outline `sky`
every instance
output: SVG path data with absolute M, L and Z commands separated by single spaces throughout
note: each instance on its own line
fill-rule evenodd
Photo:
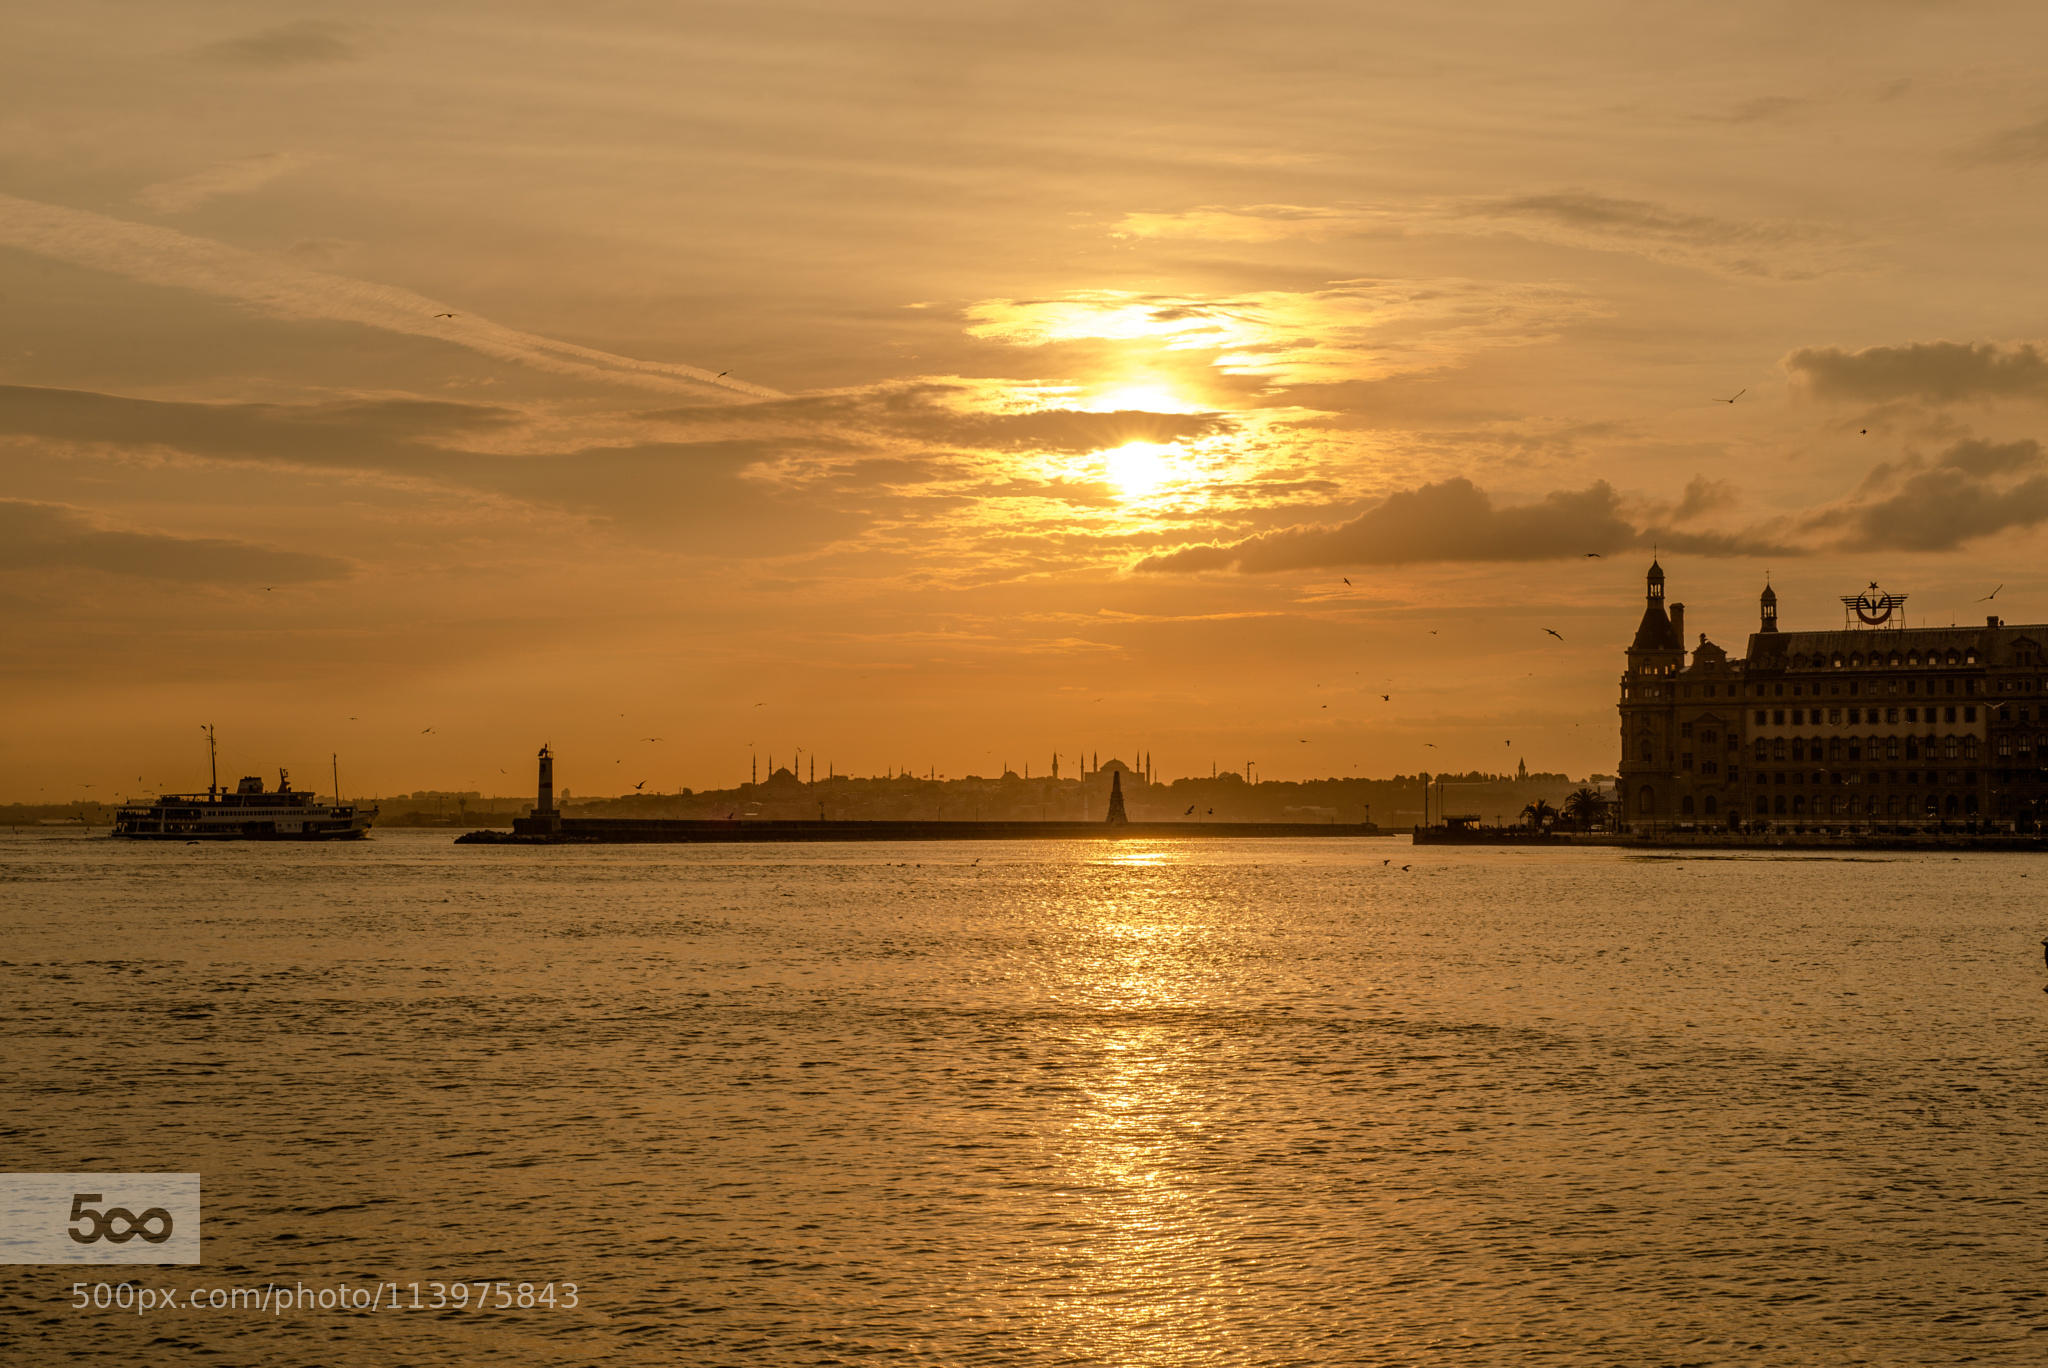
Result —
M 1740 654 L 1768 575 L 1788 628 L 1839 626 L 1838 598 L 1879 580 L 1920 624 L 1981 620 L 2048 621 L 2043 215 L 2048 208 L 2048 11 L 2022 4 L 1205 3 L 436 4 L 78 3 L 12 15 L 0 70 L 0 801 L 55 802 L 205 785 L 204 723 L 217 725 L 224 771 L 340 777 L 344 793 L 527 792 L 542 741 L 570 792 L 726 787 L 766 763 L 963 776 L 1149 750 L 1162 777 L 1256 765 L 1266 779 L 1477 769 L 1613 770 L 1618 676 L 1654 547 L 1689 627 Z

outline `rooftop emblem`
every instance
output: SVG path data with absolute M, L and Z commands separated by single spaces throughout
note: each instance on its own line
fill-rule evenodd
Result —
M 1857 621 L 1866 626 L 1875 627 L 1891 624 L 1896 615 L 1898 621 L 1896 625 L 1903 626 L 1903 607 L 1909 596 L 1884 592 L 1876 582 L 1871 582 L 1865 591 L 1855 596 L 1842 596 L 1841 601 L 1845 609 L 1845 625 L 1849 625 L 1847 616 L 1852 613 Z

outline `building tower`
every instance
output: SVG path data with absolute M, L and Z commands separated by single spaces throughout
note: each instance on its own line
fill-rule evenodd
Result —
M 1768 581 L 1760 596 L 1760 618 L 1759 633 L 1774 634 L 1778 631 L 1778 607 L 1775 593 Z
M 559 834 L 561 827 L 561 817 L 555 806 L 553 764 L 550 745 L 544 744 L 538 754 L 538 773 L 537 800 L 532 816 L 547 834 Z
M 1628 829 L 1652 828 L 1670 819 L 1677 810 L 1675 793 L 1677 768 L 1675 676 L 1685 667 L 1685 651 L 1679 623 L 1675 623 L 1665 604 L 1665 574 L 1654 558 L 1646 577 L 1646 605 L 1628 652 L 1620 692 L 1621 753 L 1618 792 L 1621 822 Z
M 1105 822 L 1110 825 L 1125 825 L 1128 821 L 1120 782 L 1121 770 L 1112 770 L 1112 787 Z

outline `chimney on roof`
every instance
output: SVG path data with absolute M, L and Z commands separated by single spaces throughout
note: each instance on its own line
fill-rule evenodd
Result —
M 1684 648 L 1685 639 L 1684 620 L 1684 604 L 1675 602 L 1669 606 L 1669 615 L 1673 631 L 1673 638 L 1681 650 Z
M 1987 626 L 1993 628 L 2002 627 L 2001 619 L 1995 615 L 1987 616 Z

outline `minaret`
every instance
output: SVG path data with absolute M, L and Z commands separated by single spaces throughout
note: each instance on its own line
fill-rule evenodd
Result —
M 1108 825 L 1124 825 L 1128 822 L 1120 781 L 1121 771 L 1112 771 L 1112 789 L 1105 821 Z
M 1778 630 L 1778 617 L 1777 596 L 1768 581 L 1760 596 L 1760 621 L 1759 632 L 1767 634 L 1775 634 Z
M 1056 752 L 1052 756 L 1051 776 L 1056 783 L 1059 778 L 1059 758 Z

